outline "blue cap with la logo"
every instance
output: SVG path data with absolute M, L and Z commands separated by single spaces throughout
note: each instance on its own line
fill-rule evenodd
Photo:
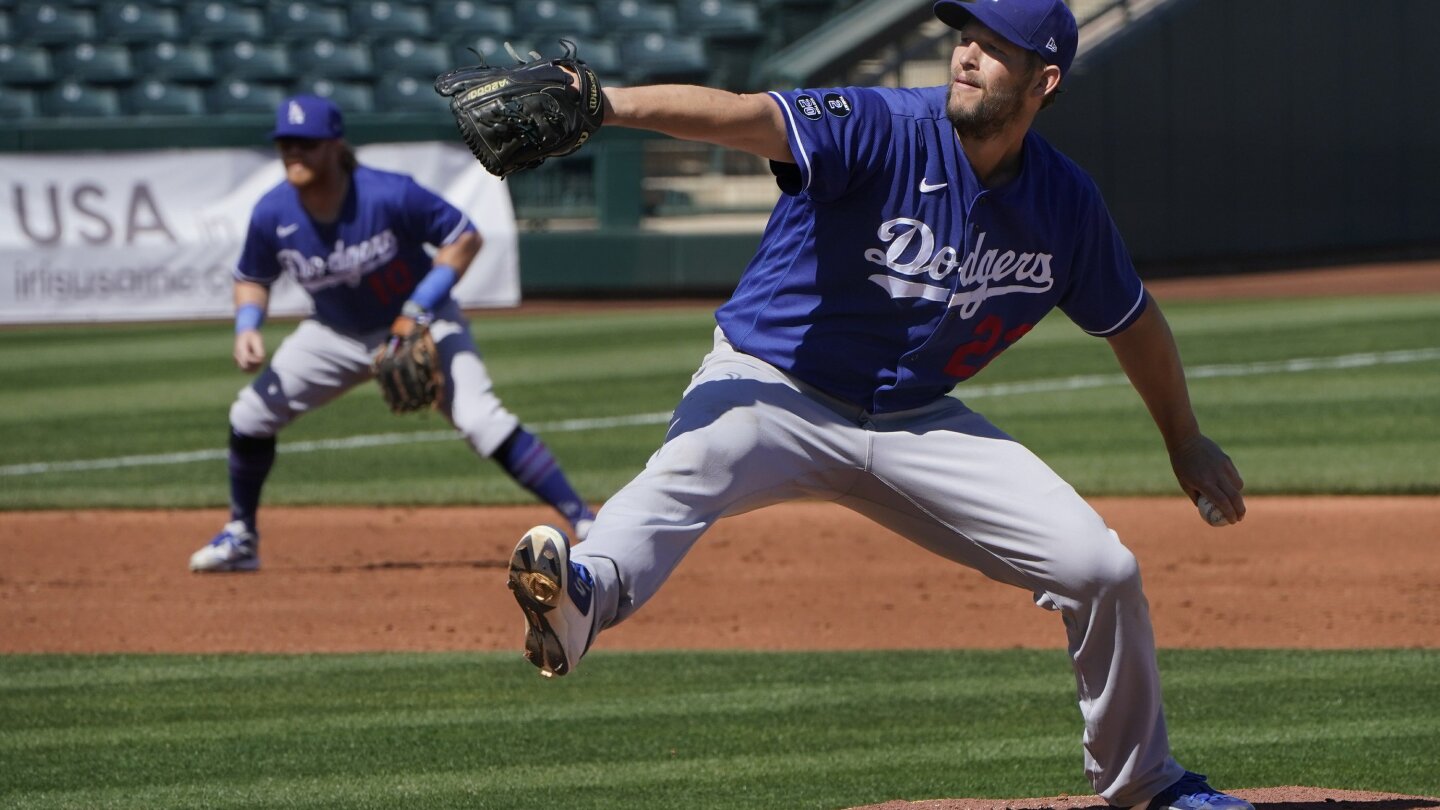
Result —
M 309 95 L 301 95 L 286 99 L 277 107 L 275 128 L 270 135 L 271 140 L 281 138 L 334 139 L 343 137 L 344 131 L 341 111 L 331 100 L 322 97 Z
M 1063 0 L 940 0 L 933 5 L 936 17 L 951 27 L 958 29 L 973 18 L 1014 44 L 1036 53 L 1048 64 L 1059 66 L 1063 76 L 1068 73 L 1078 46 L 1078 32 L 1076 20 Z

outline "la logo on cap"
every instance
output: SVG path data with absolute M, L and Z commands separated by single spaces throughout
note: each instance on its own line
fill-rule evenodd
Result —
M 288 106 L 288 119 L 289 123 L 302 126 L 305 122 L 305 112 L 299 103 L 295 101 L 291 101 Z

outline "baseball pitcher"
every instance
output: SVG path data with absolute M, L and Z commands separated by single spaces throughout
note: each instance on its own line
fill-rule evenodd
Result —
M 1228 457 L 1198 429 L 1172 332 L 1139 278 L 1095 185 L 1083 171 L 1030 129 L 1035 116 L 1056 97 L 1077 49 L 1076 22 L 1062 0 L 939 0 L 933 12 L 959 33 L 946 86 L 917 89 L 821 88 L 748 95 L 690 86 L 647 86 L 605 89 L 602 121 L 742 150 L 768 159 L 782 193 L 757 250 L 731 299 L 718 309 L 714 343 L 675 410 L 665 441 L 636 478 L 604 505 L 586 541 L 574 547 L 559 529 L 537 526 L 522 538 L 513 554 L 509 584 L 527 620 L 526 655 L 547 676 L 571 672 L 602 631 L 634 614 L 655 594 L 695 542 L 720 518 L 791 499 L 826 499 L 861 513 L 936 554 L 1027 592 L 1063 619 L 1083 717 L 1086 772 L 1097 794 L 1113 806 L 1146 810 L 1252 810 L 1246 801 L 1216 791 L 1170 756 L 1149 614 L 1136 559 L 1099 515 L 1037 456 L 949 393 L 1017 342 L 1055 307 L 1086 332 L 1106 340 L 1159 427 L 1180 487 L 1194 500 L 1204 495 L 1233 523 L 1245 515 L 1241 478 Z M 502 156 L 506 132 L 485 126 L 510 99 L 462 95 L 454 105 L 462 129 L 479 126 L 483 135 L 466 141 Z M 553 121 L 585 121 L 562 108 L 583 105 L 595 77 L 581 66 L 555 62 L 574 77 Z

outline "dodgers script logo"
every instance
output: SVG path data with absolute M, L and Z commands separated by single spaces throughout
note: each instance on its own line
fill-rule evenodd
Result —
M 338 240 L 329 256 L 308 256 L 295 249 L 283 249 L 277 253 L 277 259 L 283 269 L 291 273 L 306 290 L 315 291 L 343 284 L 358 285 L 361 277 L 367 273 L 390 262 L 398 253 L 397 239 L 390 228 L 356 245 L 348 245 Z
M 901 217 L 884 222 L 876 234 L 887 249 L 872 248 L 865 251 L 864 259 L 912 280 L 881 273 L 869 276 L 869 280 L 886 290 L 893 298 L 920 298 L 933 301 L 946 301 L 948 307 L 958 308 L 960 317 L 968 320 L 988 298 L 1009 294 L 1038 294 L 1050 291 L 1055 284 L 1051 267 L 1052 254 L 1039 252 L 1019 252 L 995 248 L 985 249 L 986 232 L 980 233 L 972 250 L 960 260 L 958 250 L 945 244 L 937 249 L 934 231 L 923 220 Z M 949 286 L 926 283 L 944 281 L 952 273 L 959 273 L 959 290 L 952 295 Z

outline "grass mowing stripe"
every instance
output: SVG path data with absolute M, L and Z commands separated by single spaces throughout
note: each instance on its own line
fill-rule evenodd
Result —
M 23 793 L 14 797 L 25 807 L 85 808 L 230 807 L 465 807 L 497 808 L 557 806 L 567 807 L 674 807 L 673 798 L 683 799 L 685 807 L 755 807 L 820 808 L 841 806 L 795 789 L 783 805 L 749 803 L 739 773 L 747 783 L 797 784 L 796 773 L 814 778 L 872 770 L 905 771 L 944 771 L 962 761 L 967 768 L 1003 762 L 1022 767 L 1035 761 L 1074 757 L 1074 739 L 1011 741 L 991 739 L 978 749 L 959 742 L 901 754 L 861 745 L 841 751 L 679 759 L 660 762 L 653 767 L 617 769 L 608 764 L 557 761 L 433 773 L 366 773 L 340 777 L 250 778 L 232 772 L 215 774 L 210 783 L 143 788 L 121 788 Z M 559 805 L 547 804 L 551 793 L 589 795 L 589 800 L 569 798 Z M 652 802 L 614 797 L 616 793 L 650 797 Z M 467 798 L 456 805 L 456 796 Z
M 636 721 L 751 714 L 838 710 L 864 699 L 873 710 L 888 704 L 940 699 L 956 690 L 952 679 L 936 677 L 926 680 L 906 679 L 904 695 L 874 696 L 873 684 L 821 685 L 756 690 L 749 688 L 669 695 L 649 695 L 640 706 L 633 699 L 603 699 L 574 703 L 531 705 L 527 703 L 494 704 L 464 709 L 409 709 L 397 706 L 381 715 L 369 710 L 330 712 L 304 720 L 307 735 L 378 730 L 397 725 L 418 728 L 495 724 Z M 279 735 L 295 725 L 296 715 L 288 710 L 276 716 L 227 720 L 212 719 L 138 722 L 132 717 L 115 717 L 111 723 L 96 719 L 82 728 L 29 728 L 0 739 L 0 751 L 51 749 L 71 751 L 83 749 L 186 741 L 202 736 L 209 741 Z M 967 699 L 1015 700 L 1057 696 L 1057 683 L 1052 673 L 964 690 Z
M 1252 363 L 1199 366 L 1186 371 L 1189 378 L 1204 379 L 1347 369 L 1440 360 L 1440 347 L 1410 350 L 1359 353 L 1325 358 L 1314 357 Z M 34 475 L 57 472 L 91 471 L 141 466 L 168 465 L 225 459 L 228 451 L 215 449 L 173 453 L 58 462 L 41 462 L 0 466 L 0 476 Z M 1124 374 L 1074 376 L 1054 379 L 964 387 L 959 393 L 965 398 L 1071 391 L 1128 384 Z M 363 435 L 339 439 L 287 443 L 279 448 L 280 452 L 296 453 L 447 441 L 455 439 L 453 431 L 422 432 Z M 662 424 L 670 419 L 669 411 L 608 418 L 562 420 L 534 425 L 534 429 L 542 433 L 571 432 L 640 425 Z

